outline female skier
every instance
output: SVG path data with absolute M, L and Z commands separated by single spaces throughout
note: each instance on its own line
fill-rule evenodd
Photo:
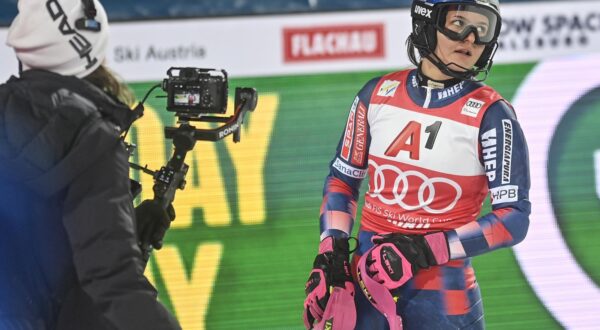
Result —
M 306 288 L 304 319 L 307 328 L 366 329 L 484 329 L 482 300 L 471 262 L 471 257 L 516 244 L 523 240 L 527 232 L 530 212 L 528 154 L 526 142 L 511 105 L 493 89 L 481 83 L 488 75 L 496 49 L 501 23 L 498 0 L 414 0 L 411 9 L 413 31 L 407 41 L 408 55 L 417 68 L 395 72 L 370 80 L 358 93 L 351 107 L 346 126 L 326 178 L 320 219 L 321 243 Z M 369 182 L 361 215 L 357 250 L 350 263 L 349 239 L 356 214 L 359 187 L 367 174 Z M 479 217 L 483 202 L 489 192 L 493 212 Z

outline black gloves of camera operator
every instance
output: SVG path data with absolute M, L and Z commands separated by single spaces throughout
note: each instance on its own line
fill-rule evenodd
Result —
M 175 218 L 175 212 L 173 206 L 170 204 L 166 211 L 156 200 L 145 200 L 135 208 L 136 225 L 138 242 L 145 256 L 150 250 L 150 246 L 156 249 L 162 248 L 163 238 L 171 223 Z
M 306 329 L 331 329 L 335 330 L 354 329 L 356 318 L 356 310 L 354 302 L 354 286 L 350 272 L 349 253 L 350 255 L 348 239 L 336 238 L 330 236 L 321 241 L 319 248 L 319 253 L 314 260 L 313 267 L 305 287 L 306 299 L 304 303 L 304 321 Z

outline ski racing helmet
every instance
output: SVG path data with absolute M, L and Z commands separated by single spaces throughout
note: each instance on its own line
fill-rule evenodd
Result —
M 421 58 L 427 58 L 443 73 L 451 77 L 464 80 L 481 81 L 486 79 L 493 62 L 492 60 L 498 47 L 498 38 L 501 28 L 501 20 L 498 0 L 414 0 L 411 7 L 412 27 L 412 32 L 407 40 L 407 46 L 408 56 L 412 63 L 418 66 L 416 51 Z M 475 37 L 475 44 L 484 45 L 484 51 L 473 68 L 465 68 L 455 63 L 443 63 L 435 53 L 437 42 L 436 31 L 452 40 L 459 41 L 463 40 L 473 33 Z M 466 19 L 461 17 L 460 12 L 468 12 L 480 14 L 486 19 L 476 22 L 470 22 Z M 453 11 L 452 22 L 447 23 L 449 11 Z M 453 70 L 448 67 L 453 64 L 463 71 Z

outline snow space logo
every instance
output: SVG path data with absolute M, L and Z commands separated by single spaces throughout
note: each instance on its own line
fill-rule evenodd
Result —
M 600 10 L 595 10 L 581 6 L 563 6 L 555 13 L 532 14 L 528 11 L 520 11 L 516 14 L 503 15 L 502 28 L 499 39 L 499 50 L 506 51 L 541 50 L 559 49 L 586 48 L 592 45 L 600 30 Z

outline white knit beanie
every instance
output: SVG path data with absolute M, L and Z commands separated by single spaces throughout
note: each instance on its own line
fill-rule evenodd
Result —
M 92 31 L 76 28 L 76 21 L 85 17 L 82 0 L 18 0 L 18 14 L 9 28 L 6 44 L 13 48 L 24 69 L 43 69 L 68 76 L 75 76 L 82 78 L 94 71 L 104 61 L 108 44 L 108 24 L 106 12 L 98 0 L 94 0 L 95 7 L 97 12 L 94 19 L 101 24 L 100 31 Z

